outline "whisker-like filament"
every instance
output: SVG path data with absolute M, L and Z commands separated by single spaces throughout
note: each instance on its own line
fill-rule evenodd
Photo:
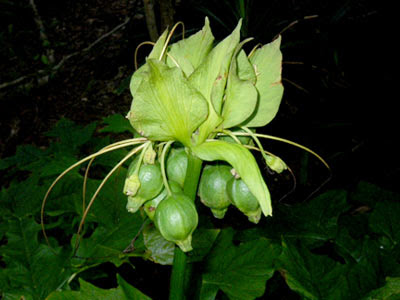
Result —
M 138 50 L 144 45 L 153 45 L 154 47 L 155 43 L 154 42 L 146 41 L 141 43 L 136 47 L 135 51 L 134 58 L 135 71 L 136 70 L 138 69 L 138 65 L 137 58 Z
M 112 170 L 108 173 L 99 185 L 97 189 L 93 195 L 91 199 L 82 216 L 82 217 L 77 233 L 75 245 L 74 256 L 79 246 L 80 234 L 81 232 L 88 213 L 96 198 L 99 193 L 103 187 L 104 185 L 115 171 L 121 166 L 130 158 L 138 152 L 147 146 L 149 142 L 147 142 L 139 146 L 134 149 L 123 158 L 119 163 L 114 166 Z
M 171 39 L 173 34 L 178 26 L 181 25 L 182 27 L 182 40 L 184 40 L 185 31 L 185 27 L 183 22 L 180 21 L 175 24 L 171 30 L 168 36 L 161 52 L 159 59 L 160 60 L 162 59 L 165 53 L 169 43 Z
M 53 182 L 47 191 L 43 199 L 41 209 L 41 225 L 43 234 L 46 241 L 50 247 L 50 244 L 46 232 L 44 222 L 44 212 L 46 203 L 49 196 L 54 187 L 58 182 L 62 178 L 68 173 L 75 168 L 85 162 L 100 155 L 119 149 L 126 147 L 131 146 L 138 144 L 142 144 L 148 140 L 144 138 L 136 138 L 134 139 L 130 139 L 112 144 L 100 150 L 99 151 L 84 158 L 72 165 L 61 173 Z

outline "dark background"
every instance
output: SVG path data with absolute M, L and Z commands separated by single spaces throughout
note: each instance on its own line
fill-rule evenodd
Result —
M 393 9 L 381 1 L 322 1 L 318 0 L 298 1 L 247 1 L 246 10 L 240 14 L 239 1 L 182 0 L 171 3 L 173 22 L 184 21 L 187 35 L 201 29 L 206 14 L 210 19 L 212 29 L 217 41 L 229 34 L 236 24 L 240 16 L 244 17 L 243 38 L 251 36 L 256 40 L 249 48 L 259 42 L 264 44 L 270 42 L 278 33 L 282 32 L 283 72 L 285 91 L 278 117 L 265 128 L 263 132 L 288 138 L 308 146 L 323 156 L 332 166 L 334 176 L 329 185 L 350 188 L 361 179 L 371 181 L 393 190 L 399 190 L 399 161 L 395 145 L 397 124 L 395 66 L 397 51 L 396 17 Z M 36 0 L 36 6 L 47 36 L 47 42 L 40 38 L 32 7 L 29 1 L 0 0 L 0 130 L 0 158 L 12 155 L 19 144 L 47 145 L 49 139 L 42 134 L 63 117 L 69 118 L 80 124 L 86 124 L 114 113 L 127 114 L 131 100 L 127 85 L 134 70 L 134 53 L 138 43 L 150 39 L 146 24 L 146 14 L 142 1 L 131 0 L 109 1 L 96 0 L 86 1 L 58 1 Z M 317 188 L 327 175 L 317 161 L 310 157 L 307 179 L 303 190 L 304 196 Z M 289 163 L 296 172 L 307 157 L 300 151 L 271 142 L 269 146 Z M 165 24 L 162 18 L 163 8 L 159 0 L 154 7 L 159 33 Z M 131 19 L 125 26 L 105 37 L 88 51 L 84 49 L 122 23 L 127 16 Z M 138 60 L 142 62 L 150 46 L 145 46 L 139 50 Z M 71 54 L 75 54 L 58 68 L 53 67 Z M 48 62 L 48 53 L 54 53 L 54 62 Z M 10 82 L 23 78 L 17 85 Z M 179 27 L 174 37 L 180 38 Z

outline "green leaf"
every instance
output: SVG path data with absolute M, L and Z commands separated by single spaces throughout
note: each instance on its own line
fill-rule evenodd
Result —
M 202 62 L 211 50 L 213 45 L 214 38 L 211 31 L 208 18 L 206 16 L 204 27 L 197 33 L 192 35 L 188 38 L 180 40 L 176 43 L 172 44 L 168 53 L 177 62 L 179 66 L 188 78 L 193 72 Z M 167 64 L 171 67 L 176 66 L 174 61 L 168 55 L 167 60 Z
M 120 133 L 127 132 L 134 133 L 134 131 L 127 118 L 124 117 L 120 114 L 116 114 L 103 118 L 103 123 L 107 125 L 98 131 L 101 132 L 105 132 Z
M 241 145 L 237 144 L 234 144 L 222 141 L 208 141 L 192 148 L 193 153 L 201 159 L 208 161 L 222 160 L 228 162 L 238 173 L 250 190 L 252 194 L 256 197 L 265 216 L 272 215 L 272 209 L 270 195 L 268 188 L 264 181 L 256 161 L 251 152 Z
M 107 289 L 102 289 L 95 286 L 81 279 L 79 280 L 80 284 L 80 291 L 56 291 L 51 294 L 46 300 L 83 300 L 106 299 L 131 300 L 151 300 L 151 299 L 135 288 L 123 280 L 121 276 L 117 274 L 117 281 L 119 285 L 117 288 Z
M 226 97 L 223 105 L 222 116 L 224 120 L 222 124 L 223 128 L 230 128 L 238 125 L 245 121 L 253 112 L 257 104 L 258 96 L 257 90 L 251 81 L 247 80 L 242 80 L 239 76 L 238 72 L 237 59 L 233 59 L 230 67 L 226 91 Z M 239 51 L 245 41 L 238 45 L 238 49 L 235 51 Z
M 142 135 L 154 140 L 162 141 L 177 140 L 181 142 L 185 145 L 191 145 L 191 135 L 206 118 L 208 113 L 207 104 L 202 95 L 192 87 L 191 87 L 181 71 L 177 68 L 168 68 L 164 63 L 151 59 L 147 61 L 150 70 L 149 77 L 141 83 L 134 100 L 129 115 L 129 119 L 133 127 Z
M 41 227 L 30 218 L 13 218 L 8 220 L 7 244 L 0 247 L 0 255 L 6 266 L 2 276 L 4 280 L 9 282 L 9 289 L 2 291 L 9 294 L 28 299 L 36 299 L 40 300 L 45 299 L 47 295 L 65 281 L 70 275 L 67 257 L 61 253 L 59 249 L 50 249 L 49 247 L 38 242 L 38 233 Z
M 400 277 L 395 278 L 387 277 L 386 280 L 386 284 L 382 287 L 372 291 L 364 298 L 362 299 L 367 300 L 399 300 L 400 298 Z
M 147 79 L 148 78 L 149 68 L 147 63 L 146 63 L 142 66 L 137 70 L 136 70 L 132 76 L 130 83 L 130 90 L 132 97 L 135 97 L 135 95 L 142 81 Z M 165 30 L 162 35 L 161 35 L 157 41 L 148 57 L 148 59 L 159 59 L 160 56 L 162 52 L 162 50 L 165 44 L 168 33 L 168 30 Z
M 172 265 L 174 256 L 175 243 L 166 240 L 154 225 L 155 224 L 148 224 L 143 231 L 144 243 L 146 247 L 151 253 L 149 258 L 153 261 L 160 264 L 165 265 Z
M 260 49 L 257 49 L 254 54 L 250 59 L 250 60 L 254 67 L 257 78 L 256 86 L 259 96 L 259 100 L 256 109 L 252 115 L 243 125 L 249 127 L 262 127 L 269 123 L 275 116 L 279 108 L 283 93 L 283 86 L 281 80 L 282 56 L 280 49 L 281 36 L 274 41 L 264 46 Z
M 202 283 L 202 291 L 203 299 L 214 299 L 211 297 L 205 297 L 207 291 L 214 293 L 216 289 L 212 286 L 216 286 L 220 289 L 231 299 L 254 299 L 263 295 L 265 288 L 266 281 L 271 278 L 275 270 L 274 266 L 274 262 L 279 255 L 281 250 L 279 245 L 263 238 L 245 243 L 236 246 L 232 243 L 234 232 L 232 229 L 222 230 L 213 249 L 207 257 Z
M 233 32 L 216 46 L 208 55 L 200 66 L 193 72 L 189 78 L 190 83 L 194 87 L 202 94 L 207 101 L 209 114 L 207 120 L 200 126 L 199 130 L 198 139 L 201 144 L 208 136 L 222 121 L 222 118 L 218 115 L 221 113 L 222 105 L 222 101 L 226 84 L 229 67 L 234 52 L 240 40 L 240 34 L 241 20 L 238 24 Z
M 313 255 L 300 243 L 293 244 L 288 242 L 282 242 L 283 251 L 277 264 L 287 283 L 290 288 L 298 293 L 305 299 L 348 299 L 343 297 L 342 293 L 346 294 L 347 288 L 339 278 L 345 271 L 345 267 L 325 256 Z
M 394 202 L 385 201 L 377 203 L 374 209 L 369 218 L 369 226 L 374 233 L 382 235 L 389 239 L 393 247 L 398 244 L 400 244 L 400 224 L 399 220 L 400 212 L 400 203 Z

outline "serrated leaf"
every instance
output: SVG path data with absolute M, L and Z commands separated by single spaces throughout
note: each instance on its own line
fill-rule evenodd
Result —
M 208 113 L 207 104 L 203 96 L 188 83 L 181 70 L 177 68 L 169 68 L 163 63 L 156 60 L 148 60 L 147 63 L 149 67 L 149 75 L 148 79 L 142 82 L 132 103 L 129 119 L 132 125 L 140 134 L 153 140 L 162 141 L 176 140 L 181 142 L 187 146 L 191 144 L 191 135 L 206 118 Z
M 265 216 L 272 215 L 272 209 L 270 195 L 268 188 L 264 181 L 254 156 L 243 146 L 238 144 L 234 144 L 222 141 L 209 141 L 192 148 L 193 153 L 201 159 L 203 160 L 210 161 L 220 160 L 228 162 L 238 173 L 249 188 L 252 194 L 256 197 Z
M 134 133 L 134 131 L 127 118 L 124 117 L 120 114 L 116 114 L 103 118 L 103 123 L 107 125 L 98 131 L 101 132 L 105 132 L 120 133 L 127 132 Z
M 7 244 L 0 247 L 0 253 L 6 266 L 3 277 L 8 279 L 10 289 L 2 292 L 28 299 L 36 299 L 40 300 L 44 299 L 50 292 L 54 290 L 69 277 L 71 272 L 68 266 L 68 261 L 66 256 L 61 254 L 60 249 L 50 249 L 49 247 L 38 242 L 38 233 L 41 227 L 31 218 L 14 218 L 8 220 Z
M 208 18 L 206 16 L 204 28 L 195 34 L 194 34 L 187 38 L 181 40 L 171 45 L 169 52 L 168 53 L 173 57 L 167 56 L 167 64 L 171 67 L 176 66 L 172 58 L 177 62 L 179 66 L 187 77 L 189 77 L 193 71 L 197 68 L 208 54 L 212 48 L 214 38 L 211 31 Z
M 117 281 L 119 285 L 117 288 L 107 289 L 102 289 L 80 279 L 80 291 L 59 291 L 53 292 L 46 300 L 83 300 L 106 299 L 131 300 L 151 300 L 151 299 L 135 288 L 126 282 L 121 276 L 117 274 Z
M 283 86 L 281 80 L 282 56 L 280 49 L 281 37 L 279 36 L 276 40 L 256 50 L 254 54 L 250 59 L 250 60 L 254 67 L 257 78 L 256 86 L 259 96 L 259 100 L 255 111 L 243 125 L 249 127 L 262 127 L 269 123 L 275 116 L 279 108 L 283 93 Z
M 263 295 L 266 281 L 271 278 L 275 270 L 274 266 L 274 262 L 280 254 L 280 246 L 268 240 L 263 238 L 240 244 L 239 246 L 234 246 L 233 241 L 234 230 L 230 229 L 226 229 L 221 232 L 213 249 L 207 257 L 202 283 L 203 286 L 202 291 L 203 299 L 213 299 L 209 296 L 206 298 L 206 290 L 213 294 L 216 289 L 212 286 L 216 286 L 220 289 L 231 299 L 254 299 Z

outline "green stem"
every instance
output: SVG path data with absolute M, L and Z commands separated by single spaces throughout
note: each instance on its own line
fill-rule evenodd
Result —
M 180 248 L 176 246 L 175 249 L 170 285 L 170 291 L 169 300 L 181 300 L 185 299 L 184 295 L 185 291 L 185 283 L 189 282 L 188 278 L 184 278 L 190 273 L 186 272 L 187 266 L 187 256 Z M 202 165 L 202 161 L 198 158 L 189 153 L 188 156 L 188 163 L 185 180 L 184 187 L 184 194 L 189 197 L 194 201 L 195 201 L 200 174 Z

